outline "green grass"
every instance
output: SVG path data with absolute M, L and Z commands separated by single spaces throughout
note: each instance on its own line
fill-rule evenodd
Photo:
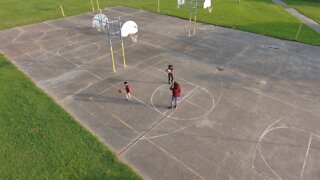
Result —
M 108 150 L 94 137 L 83 128 L 50 98 L 40 90 L 14 66 L 2 56 L 0 56 L 0 140 L 0 179 L 139 179 L 141 178 L 125 165 L 118 161 L 115 155 Z
M 320 34 L 316 32 L 304 25 L 301 30 L 298 39 L 294 39 L 301 23 L 297 19 L 288 13 L 281 7 L 275 4 L 270 0 L 242 0 L 239 5 L 237 0 L 213 0 L 214 9 L 211 14 L 206 10 L 200 9 L 197 18 L 199 21 L 211 24 L 238 29 L 245 31 L 261 34 L 278 38 L 296 41 L 308 44 L 316 45 L 320 46 Z M 1 24 L 0 29 L 6 29 L 12 27 L 34 23 L 44 21 L 50 19 L 62 18 L 59 5 L 62 4 L 67 16 L 79 14 L 85 12 L 91 11 L 91 4 L 90 0 L 63 0 L 59 1 L 45 0 L 38 1 L 34 0 L 25 1 L 15 0 L 2 0 L 0 3 L 0 20 Z M 123 5 L 155 12 L 157 11 L 157 0 L 100 0 L 100 7 L 103 8 L 118 5 Z M 189 11 L 188 2 L 184 7 L 177 9 L 175 0 L 160 0 L 160 7 L 161 13 L 186 19 L 188 19 Z M 314 14 L 319 14 L 319 11 Z
M 291 7 L 297 10 L 306 16 L 312 19 L 318 23 L 319 25 L 320 23 L 320 0 L 282 0 L 286 3 Z

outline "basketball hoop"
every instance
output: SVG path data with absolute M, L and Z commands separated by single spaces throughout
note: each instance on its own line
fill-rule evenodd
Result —
M 93 27 L 99 31 L 104 30 L 106 25 L 108 21 L 108 20 L 107 16 L 101 13 L 97 14 L 96 14 L 93 19 L 92 22 Z
M 203 6 L 204 9 L 208 8 L 209 12 L 211 13 L 213 9 L 213 7 L 211 5 L 211 0 L 205 0 Z
M 210 13 L 213 11 L 212 0 L 190 0 L 189 11 L 189 31 L 188 35 L 190 38 L 191 34 L 195 34 L 195 32 L 196 28 L 195 28 L 197 20 L 197 11 L 201 6 L 201 2 L 202 4 L 204 9 L 208 9 L 209 13 Z M 185 4 L 185 0 L 177 0 L 177 7 L 180 8 L 180 6 L 184 5 Z M 194 32 L 191 32 L 192 31 Z
M 133 21 L 127 21 L 122 25 L 121 30 L 121 36 L 124 37 L 128 37 L 126 36 L 130 35 L 132 42 L 136 43 L 137 42 L 138 32 L 138 28 L 137 24 Z
M 178 0 L 177 3 L 177 8 L 181 8 L 179 7 L 185 4 L 185 0 Z

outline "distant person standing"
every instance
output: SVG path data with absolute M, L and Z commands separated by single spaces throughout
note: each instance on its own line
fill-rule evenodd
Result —
M 126 98 L 127 100 L 131 100 L 131 89 L 128 83 L 126 82 L 124 82 L 126 93 Z
M 168 75 L 168 84 L 172 84 L 174 79 L 173 76 L 173 65 L 168 65 L 168 69 L 167 67 L 166 71 Z
M 178 101 L 180 97 L 181 89 L 180 85 L 176 82 L 174 82 L 172 86 L 171 85 L 170 89 L 172 92 L 171 107 L 170 105 L 169 109 L 176 108 L 177 108 Z

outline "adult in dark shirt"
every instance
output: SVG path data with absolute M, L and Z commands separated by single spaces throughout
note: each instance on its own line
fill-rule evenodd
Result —
M 181 88 L 179 84 L 176 82 L 174 82 L 172 86 L 171 85 L 170 89 L 172 92 L 171 106 L 169 107 L 170 109 L 175 108 L 177 108 L 178 101 L 180 97 L 181 92 Z

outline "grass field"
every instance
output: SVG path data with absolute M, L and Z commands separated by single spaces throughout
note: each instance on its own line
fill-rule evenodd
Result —
M 197 19 L 202 22 L 233 28 L 279 38 L 283 39 L 294 40 L 301 23 L 294 17 L 285 11 L 283 8 L 276 5 L 270 0 L 242 0 L 239 5 L 237 0 L 214 0 L 214 11 L 210 14 L 207 10 L 199 9 Z M 64 11 L 67 16 L 79 14 L 79 13 L 91 11 L 91 0 L 68 0 L 54 1 L 48 0 L 36 1 L 2 0 L 0 3 L 0 20 L 1 24 L 0 29 L 6 29 L 12 27 L 34 23 L 44 21 L 50 19 L 62 18 L 60 8 L 60 4 L 64 7 Z M 157 0 L 139 1 L 141 0 L 99 0 L 100 7 L 103 8 L 118 5 L 122 5 L 157 12 Z M 170 0 L 160 0 L 160 9 L 161 13 L 182 18 L 188 19 L 189 13 L 188 0 L 185 6 L 179 9 L 176 8 L 176 1 Z M 320 46 L 320 35 L 308 27 L 303 25 L 297 41 Z M 97 1 L 93 0 L 94 4 Z
M 118 161 L 115 155 L 108 150 L 98 140 L 85 130 L 71 117 L 50 98 L 40 90 L 23 74 L 1 55 L 0 57 L 0 140 L 1 144 L 0 149 L 0 179 L 139 179 L 141 178 L 125 165 Z
M 34 86 L 35 85 L 1 55 L 0 58 L 0 138 L 1 142 L 0 151 L 0 179 L 121 179 L 139 179 L 141 178 L 116 159 L 115 155 L 106 149 L 98 140 L 85 130 L 49 97 Z M 299 21 L 268 0 L 244 0 L 238 5 L 236 0 L 215 0 L 214 5 L 214 11 L 210 14 L 206 11 L 199 9 L 198 20 L 204 22 L 290 40 L 295 40 L 295 36 L 300 24 Z M 46 0 L 39 1 L 33 0 L 26 1 L 14 0 L 0 0 L 0 30 L 28 24 L 36 23 L 51 19 L 62 18 L 58 1 Z M 110 0 L 100 1 L 100 7 L 103 8 L 118 5 L 123 5 L 157 12 L 157 0 L 144 1 L 140 0 Z M 90 0 L 62 0 L 61 2 L 68 17 L 92 10 Z M 188 6 L 176 10 L 176 1 L 168 0 L 160 0 L 161 8 L 161 13 L 182 18 L 188 18 Z M 320 35 L 304 25 L 297 41 L 320 46 Z
M 297 10 L 306 16 L 312 19 L 318 23 L 320 24 L 320 0 L 282 0 L 286 3 L 291 7 Z

